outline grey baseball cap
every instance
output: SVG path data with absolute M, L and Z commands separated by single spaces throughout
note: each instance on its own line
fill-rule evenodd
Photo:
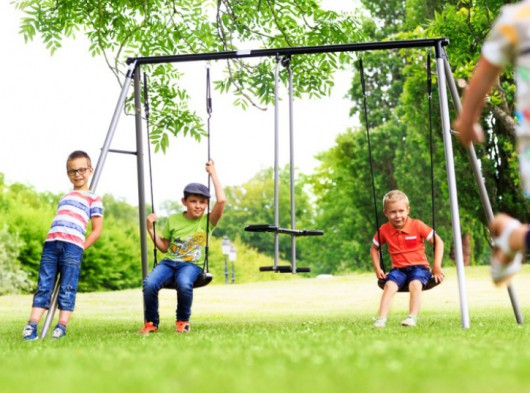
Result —
M 201 195 L 207 198 L 211 197 L 208 187 L 202 184 L 198 183 L 189 183 L 184 189 L 184 195 L 188 194 Z

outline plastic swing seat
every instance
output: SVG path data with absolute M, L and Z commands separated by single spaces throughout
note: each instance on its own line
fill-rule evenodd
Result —
M 435 277 L 431 277 L 427 283 L 427 284 L 423 286 L 423 291 L 432 289 L 433 288 L 440 284 L 440 282 L 436 282 L 434 278 Z M 384 279 L 379 279 L 378 282 L 378 286 L 383 290 L 386 283 L 386 280 Z M 409 292 L 408 285 L 404 287 L 399 289 L 398 292 Z
M 194 283 L 194 288 L 197 288 L 202 287 L 207 285 L 212 281 L 213 277 L 213 275 L 211 273 L 202 271 L 200 275 L 199 275 Z
M 194 283 L 193 288 L 198 288 L 203 287 L 207 285 L 212 281 L 213 277 L 211 273 L 203 271 L 197 278 Z M 163 286 L 164 289 L 175 289 L 176 291 L 176 286 L 174 282 L 171 283 Z

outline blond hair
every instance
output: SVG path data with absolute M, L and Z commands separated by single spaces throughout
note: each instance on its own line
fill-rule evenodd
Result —
M 386 206 L 387 208 L 388 204 L 394 203 L 400 201 L 404 201 L 408 207 L 409 205 L 409 200 L 406 194 L 403 192 L 399 190 L 392 190 L 387 193 L 383 198 L 383 211 L 386 211 Z

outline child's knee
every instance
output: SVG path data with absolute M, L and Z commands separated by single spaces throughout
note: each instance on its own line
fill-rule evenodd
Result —
M 415 279 L 411 281 L 410 280 L 409 287 L 409 291 L 412 290 L 420 290 L 420 292 L 423 288 L 423 284 L 419 279 Z

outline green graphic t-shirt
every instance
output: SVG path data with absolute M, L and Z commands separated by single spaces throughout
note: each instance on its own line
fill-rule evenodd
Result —
M 170 216 L 163 231 L 162 235 L 165 239 L 169 239 L 170 244 L 167 252 L 165 258 L 176 261 L 198 263 L 202 262 L 206 240 L 207 214 L 203 215 L 201 218 L 192 220 L 186 218 L 181 212 Z M 214 227 L 210 223 L 209 228 L 210 235 L 213 231 Z

